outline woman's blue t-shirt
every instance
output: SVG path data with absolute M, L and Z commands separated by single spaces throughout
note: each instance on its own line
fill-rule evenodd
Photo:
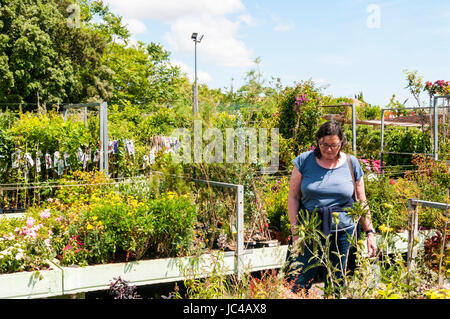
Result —
M 342 166 L 331 169 L 324 168 L 317 163 L 316 158 L 312 150 L 301 154 L 292 161 L 302 175 L 301 192 L 301 200 L 306 209 L 312 211 L 316 208 L 334 206 L 341 206 L 347 203 L 352 196 L 354 191 L 352 176 L 346 160 Z M 351 217 L 345 212 L 339 212 L 339 222 L 337 230 L 344 230 L 354 226 L 354 222 Z M 355 179 L 359 180 L 364 174 L 358 160 L 353 155 L 349 155 L 353 164 Z M 336 226 L 333 222 L 331 226 L 331 231 L 336 231 Z

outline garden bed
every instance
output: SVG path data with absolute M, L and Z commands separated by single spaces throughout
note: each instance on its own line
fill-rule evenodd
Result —
M 0 298 L 23 299 L 44 298 L 48 297 L 59 296 L 63 290 L 63 273 L 61 269 L 57 267 L 51 266 L 51 268 L 47 270 L 28 272 L 20 272 L 0 275 Z
M 232 274 L 237 272 L 237 262 L 234 252 L 225 252 L 218 257 L 211 254 L 204 254 L 199 256 L 195 269 L 189 270 L 189 265 L 193 263 L 195 257 L 162 258 L 162 259 L 145 260 L 123 263 L 97 265 L 82 267 L 60 267 L 53 264 L 53 270 L 42 271 L 38 273 L 34 272 L 24 272 L 0 275 L 0 298 L 38 298 L 67 295 L 107 289 L 114 278 L 120 277 L 125 280 L 131 285 L 137 286 L 179 281 L 186 279 L 189 273 L 194 272 L 197 278 L 206 277 L 211 273 L 214 260 L 220 259 L 220 271 L 224 274 Z M 280 268 L 286 260 L 287 246 L 259 248 L 245 251 L 240 260 L 240 264 L 243 270 L 251 272 L 260 270 Z M 183 269 L 187 270 L 186 274 Z

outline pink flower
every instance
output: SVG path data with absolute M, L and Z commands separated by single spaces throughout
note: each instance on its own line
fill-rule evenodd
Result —
M 34 224 L 34 219 L 32 217 L 28 217 L 26 221 L 26 223 L 27 227 L 31 228 Z
M 11 232 L 8 234 L 4 234 L 3 237 L 4 239 L 9 240 L 15 240 L 15 235 Z
M 48 247 L 50 247 L 50 239 L 48 238 L 44 240 L 45 245 Z
M 32 231 L 27 235 L 32 238 L 36 238 L 37 236 L 37 232 L 33 230 L 34 231 Z
M 46 209 L 42 212 L 41 212 L 40 216 L 42 219 L 46 219 L 50 217 L 50 209 Z
M 63 218 L 60 216 L 56 218 L 55 221 L 59 221 L 57 222 L 62 221 L 63 221 Z

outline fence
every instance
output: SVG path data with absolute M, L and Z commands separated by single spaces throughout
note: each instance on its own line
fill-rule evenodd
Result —
M 433 109 L 434 120 L 433 127 L 433 133 L 434 137 L 433 144 L 433 153 L 425 154 L 421 155 L 433 156 L 436 161 L 438 160 L 439 144 L 439 117 L 438 112 L 440 107 L 449 112 L 450 108 L 449 102 L 447 105 L 438 106 L 436 102 L 440 99 L 447 99 L 448 103 L 450 100 L 450 96 L 435 96 L 433 102 L 433 106 L 427 107 L 421 107 L 399 108 L 383 108 L 381 111 L 381 137 L 380 158 L 380 162 L 382 166 L 384 153 L 385 154 L 412 155 L 420 153 L 396 152 L 390 152 L 384 150 L 385 124 L 386 124 L 385 117 L 385 113 L 391 111 L 414 110 Z M 445 111 L 442 116 L 443 120 L 443 138 L 445 143 L 446 128 L 445 117 Z M 404 123 L 400 123 L 407 128 L 409 128 Z M 431 120 L 431 113 L 430 116 L 430 126 L 432 125 Z
M 422 206 L 444 210 L 446 211 L 446 217 L 448 217 L 448 212 L 450 205 L 445 203 L 441 203 L 421 200 L 415 199 L 408 199 L 408 239 L 407 262 L 408 270 L 415 268 L 415 261 L 417 257 L 417 250 L 416 239 L 418 235 L 418 214 L 417 207 Z M 447 230 L 448 221 L 446 219 L 443 237 L 443 242 L 441 248 L 441 255 L 439 267 L 439 279 L 442 283 L 442 277 L 441 273 L 442 261 L 444 253 Z

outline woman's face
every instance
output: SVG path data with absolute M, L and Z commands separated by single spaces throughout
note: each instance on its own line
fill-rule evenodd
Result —
M 330 136 L 325 136 L 320 139 L 319 140 L 319 145 L 321 154 L 323 159 L 331 160 L 335 159 L 337 155 L 340 151 L 341 145 L 341 141 L 337 135 L 328 135 Z

